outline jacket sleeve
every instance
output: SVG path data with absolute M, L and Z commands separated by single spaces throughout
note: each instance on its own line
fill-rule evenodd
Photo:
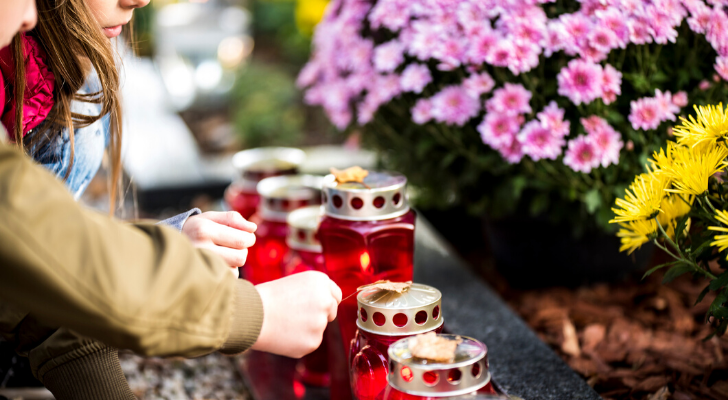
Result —
M 183 213 L 179 214 L 164 220 L 158 222 L 157 225 L 165 225 L 173 228 L 176 230 L 181 232 L 184 225 L 189 217 L 201 214 L 201 210 L 199 208 L 195 208 Z
M 173 355 L 193 357 L 221 349 L 229 354 L 243 351 L 255 342 L 261 326 L 263 313 L 261 300 L 255 288 L 247 281 L 231 279 L 229 269 L 222 260 L 212 253 L 193 248 L 185 237 L 171 228 L 149 224 L 127 225 L 77 205 L 60 182 L 15 149 L 0 143 L 0 292 L 0 298 L 51 323 L 64 326 L 118 348 L 127 348 L 144 355 Z

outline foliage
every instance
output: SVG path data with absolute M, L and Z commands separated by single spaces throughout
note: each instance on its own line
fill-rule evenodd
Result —
M 363 141 L 380 150 L 385 166 L 405 173 L 419 191 L 420 206 L 433 207 L 465 206 L 473 213 L 488 213 L 493 218 L 519 212 L 572 222 L 576 230 L 597 229 L 613 232 L 611 206 L 636 174 L 643 171 L 647 158 L 669 136 L 669 125 L 689 104 L 707 104 L 726 95 L 728 72 L 728 19 L 721 5 L 709 6 L 701 0 L 595 0 L 523 1 L 339 0 L 332 2 L 314 37 L 312 58 L 299 75 L 299 86 L 307 88 L 305 99 L 310 104 L 321 105 L 334 125 L 343 130 L 363 129 Z
M 682 124 L 674 129 L 678 142 L 670 142 L 649 160 L 648 173 L 638 175 L 625 193 L 625 197 L 617 199 L 615 211 L 616 217 L 610 222 L 619 224 L 621 228 L 618 233 L 622 243 L 621 250 L 631 252 L 651 240 L 675 260 L 655 267 L 645 273 L 645 277 L 659 269 L 668 268 L 662 283 L 667 283 L 688 272 L 709 281 L 695 303 L 700 302 L 709 291 L 716 291 L 716 297 L 709 308 L 705 319 L 713 325 L 716 334 L 723 335 L 728 327 L 728 223 L 728 186 L 723 179 L 728 157 L 728 118 L 722 105 L 716 106 L 696 107 L 697 118 L 682 119 Z

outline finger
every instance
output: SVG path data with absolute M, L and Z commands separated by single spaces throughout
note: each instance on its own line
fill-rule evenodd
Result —
M 207 212 L 200 215 L 210 220 L 229 227 L 251 233 L 255 232 L 257 228 L 256 224 L 245 219 L 239 213 L 234 211 L 228 212 Z
M 213 226 L 206 228 L 209 230 L 210 238 L 214 244 L 234 249 L 243 249 L 251 247 L 255 244 L 256 238 L 254 234 L 218 224 L 214 224 Z
M 328 322 L 332 322 L 336 319 L 337 315 L 338 307 L 338 303 L 332 303 L 328 311 L 328 319 L 327 317 Z
M 332 280 L 329 279 L 330 285 L 331 293 L 336 301 L 336 305 L 338 305 L 342 300 L 342 295 L 343 297 L 342 291 L 338 285 Z
M 215 253 L 221 257 L 230 267 L 240 267 L 244 265 L 246 261 L 248 253 L 247 249 L 238 250 L 220 246 L 211 245 L 207 245 L 203 247 Z
M 240 271 L 239 273 L 239 267 L 231 267 L 231 272 L 232 274 L 236 279 L 239 278 Z

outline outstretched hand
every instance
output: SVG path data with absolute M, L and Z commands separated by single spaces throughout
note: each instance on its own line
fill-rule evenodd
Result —
M 246 220 L 237 212 L 207 212 L 189 217 L 181 230 L 192 242 L 195 247 L 208 249 L 220 255 L 232 269 L 232 273 L 237 276 L 238 268 L 245 264 L 249 248 L 255 243 L 255 232 L 257 228 L 256 224 Z

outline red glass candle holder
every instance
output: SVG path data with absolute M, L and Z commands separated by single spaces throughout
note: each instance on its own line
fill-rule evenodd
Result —
M 286 241 L 288 232 L 287 217 L 293 210 L 310 205 L 321 204 L 321 189 L 322 178 L 318 176 L 306 175 L 267 177 L 258 184 L 257 189 L 261 196 L 261 202 L 257 212 L 250 219 L 258 225 L 256 233 L 256 243 L 249 249 L 248 258 L 242 270 L 242 277 L 256 285 L 283 277 L 283 261 L 289 250 Z
M 356 296 L 359 309 L 356 323 L 358 328 L 349 353 L 350 369 L 350 379 L 354 398 L 358 400 L 374 400 L 381 395 L 387 386 L 388 362 L 388 349 L 390 345 L 405 337 L 432 331 L 441 332 L 443 325 L 443 318 L 441 314 L 441 293 L 435 288 L 420 284 L 413 284 L 407 291 L 400 293 L 376 289 L 365 289 Z
M 257 191 L 257 184 L 262 180 L 269 177 L 284 175 L 293 175 L 298 172 L 298 168 L 305 158 L 305 153 L 301 150 L 293 148 L 273 147 L 264 147 L 237 152 L 233 157 L 232 162 L 240 178 L 229 186 L 224 193 L 224 199 L 230 209 L 239 212 L 244 218 L 249 219 L 256 211 L 260 201 L 260 197 Z
M 284 265 L 284 276 L 306 271 L 324 271 L 324 264 L 321 246 L 317 238 L 317 232 L 322 214 L 321 206 L 309 206 L 291 212 L 287 219 L 288 229 L 287 244 L 290 249 Z M 296 379 L 307 385 L 323 387 L 329 386 L 330 380 L 328 361 L 328 347 L 325 332 L 324 338 L 319 348 L 310 354 L 300 359 L 296 366 Z
M 363 183 L 337 183 L 332 174 L 324 178 L 323 199 L 325 214 L 319 228 L 319 237 L 323 249 L 326 271 L 330 278 L 339 285 L 345 295 L 355 292 L 357 287 L 383 279 L 394 281 L 412 281 L 413 268 L 415 212 L 410 209 L 406 194 L 406 178 L 400 174 L 383 172 L 370 172 Z M 341 344 L 346 355 L 356 331 L 357 301 L 352 297 L 340 303 L 337 318 L 341 335 Z M 331 390 L 332 398 L 341 399 L 351 398 L 350 385 L 344 374 L 341 379 L 333 379 Z M 347 368 L 345 359 L 330 368 Z
M 409 348 L 409 338 L 403 339 L 392 344 L 388 349 L 389 363 L 388 385 L 381 398 L 383 400 L 436 400 L 444 398 L 451 399 L 469 399 L 497 394 L 492 386 L 487 355 L 487 348 L 483 343 L 471 338 L 448 334 L 441 334 L 437 336 L 451 340 L 461 340 L 456 349 L 454 363 L 439 363 L 413 358 Z

